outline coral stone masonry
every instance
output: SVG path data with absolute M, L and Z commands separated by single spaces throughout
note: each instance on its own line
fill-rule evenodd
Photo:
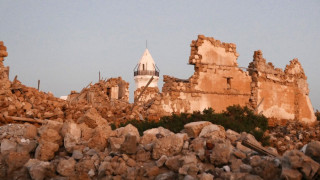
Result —
M 188 79 L 180 79 L 165 75 L 163 89 L 157 100 L 150 108 L 164 114 L 200 111 L 211 106 L 217 112 L 221 112 L 229 106 L 236 104 L 250 107 L 257 113 L 261 113 L 270 119 L 271 123 L 283 120 L 298 120 L 305 123 L 312 123 L 316 121 L 312 105 L 308 96 L 309 92 L 307 81 L 304 71 L 300 63 L 297 59 L 293 59 L 284 71 L 278 68 L 274 68 L 273 63 L 266 63 L 260 50 L 254 52 L 253 61 L 250 63 L 248 68 L 240 68 L 237 63 L 237 58 L 239 55 L 236 50 L 236 45 L 232 43 L 225 43 L 210 37 L 199 35 L 197 40 L 191 42 L 191 54 L 189 60 L 189 64 L 194 65 L 195 73 Z
M 6 47 L 0 40 L 0 103 L 2 118 L 11 116 L 44 119 L 63 119 L 78 118 L 85 113 L 88 107 L 95 107 L 104 118 L 117 123 L 131 119 L 158 119 L 163 116 L 173 113 L 191 113 L 195 111 L 202 111 L 206 108 L 212 107 L 216 112 L 222 112 L 229 106 L 235 105 L 246 106 L 252 109 L 256 113 L 265 115 L 269 120 L 269 125 L 283 124 L 287 121 L 296 120 L 305 124 L 314 123 L 316 119 L 310 99 L 307 78 L 298 59 L 291 60 L 284 70 L 275 67 L 264 59 L 261 50 L 254 51 L 253 60 L 247 68 L 239 67 L 237 61 L 239 55 L 236 50 L 236 45 L 232 43 L 225 43 L 210 37 L 198 34 L 198 39 L 191 42 L 191 54 L 189 60 L 189 64 L 194 66 L 194 73 L 189 79 L 181 79 L 170 76 L 163 75 L 164 83 L 161 93 L 158 88 L 159 71 L 148 49 L 146 49 L 134 71 L 134 76 L 136 87 L 134 95 L 135 103 L 129 104 L 129 84 L 120 77 L 100 81 L 92 85 L 91 83 L 80 92 L 72 91 L 66 101 L 56 98 L 52 94 L 40 92 L 34 88 L 24 86 L 16 77 L 12 83 L 9 79 L 9 68 L 3 65 L 4 57 L 8 56 Z M 152 76 L 153 78 L 148 88 L 144 88 L 148 83 Z

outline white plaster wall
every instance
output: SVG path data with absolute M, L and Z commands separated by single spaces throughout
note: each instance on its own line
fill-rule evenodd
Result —
M 136 76 L 134 77 L 136 90 L 139 88 L 143 87 L 141 86 L 146 86 L 148 82 L 151 78 L 152 76 L 150 75 L 138 75 L 140 76 Z M 152 77 L 154 77 L 154 78 L 148 87 L 158 87 L 158 83 L 159 77 L 155 76 Z

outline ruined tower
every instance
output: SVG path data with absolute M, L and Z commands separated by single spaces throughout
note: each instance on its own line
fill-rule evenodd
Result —
M 146 48 L 140 60 L 134 69 L 134 73 L 135 87 L 136 85 L 135 92 L 135 99 L 139 94 L 142 90 L 144 86 L 146 86 L 148 82 L 151 78 L 153 75 L 153 79 L 152 81 L 149 85 L 148 87 L 148 91 L 152 91 L 159 92 L 158 87 L 159 73 L 159 69 L 156 65 L 150 53 L 147 48 Z M 145 101 L 151 98 L 152 97 L 144 97 L 140 100 Z

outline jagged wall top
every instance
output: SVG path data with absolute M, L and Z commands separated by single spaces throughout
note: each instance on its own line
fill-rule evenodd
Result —
M 297 78 L 306 79 L 307 79 L 301 64 L 297 58 L 291 60 L 289 65 L 286 65 L 286 67 L 284 71 L 280 68 L 275 68 L 273 64 L 270 62 L 266 62 L 266 60 L 267 59 L 263 58 L 263 54 L 261 50 L 256 50 L 258 51 L 255 51 L 253 56 L 253 60 L 249 65 L 249 70 L 252 69 L 256 70 L 262 73 L 269 74 L 276 74 L 282 76 L 287 76 L 285 77 L 293 76 Z
M 4 61 L 4 57 L 7 57 L 8 55 L 6 45 L 5 47 L 3 41 L 0 41 L 0 60 L 1 62 Z
M 200 64 L 216 64 L 218 63 L 213 61 L 215 60 L 224 59 L 228 59 L 224 57 L 226 56 L 235 56 L 231 58 L 234 60 L 232 62 L 236 64 L 228 64 L 231 65 L 237 65 L 236 60 L 239 55 L 236 50 L 236 45 L 232 43 L 227 43 L 219 41 L 221 40 L 216 40 L 212 37 L 206 37 L 203 35 L 198 35 L 198 39 L 197 40 L 193 40 L 191 44 L 190 43 L 191 49 L 191 54 L 189 58 L 189 64 L 195 64 L 193 65 Z M 204 55 L 207 55 L 204 53 L 208 53 L 213 57 L 215 57 L 211 55 L 217 54 L 218 58 L 212 59 L 210 61 L 210 57 L 205 59 L 209 59 L 209 61 L 204 62 L 200 61 L 202 60 Z M 211 49 L 203 47 L 204 45 L 209 46 L 210 46 Z M 213 48 L 217 48 L 214 51 Z M 223 56 L 223 58 L 220 58 L 219 57 Z M 225 51 L 220 51 L 223 50 Z

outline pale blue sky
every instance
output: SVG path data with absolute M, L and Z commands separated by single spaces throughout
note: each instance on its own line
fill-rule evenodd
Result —
M 72 90 L 79 91 L 90 82 L 97 82 L 99 70 L 104 78 L 121 76 L 130 83 L 130 95 L 132 100 L 134 87 L 133 74 L 133 69 L 139 60 L 145 48 L 145 43 L 147 39 L 150 52 L 161 71 L 160 87 L 162 87 L 162 75 L 169 75 L 181 78 L 187 78 L 193 74 L 193 66 L 187 65 L 190 52 L 190 42 L 197 38 L 198 33 L 226 42 L 236 43 L 239 54 L 238 62 L 240 66 L 247 67 L 252 60 L 253 52 L 259 49 L 263 51 L 265 58 L 277 67 L 283 68 L 294 58 L 299 58 L 308 78 L 311 100 L 314 108 L 320 109 L 320 83 L 318 78 L 320 70 L 320 0 L 304 1 L 283 0 L 269 1 L 248 0 L 240 1 L 192 1 L 188 0 L 172 1 L 106 1 L 60 0 L 32 1 L 0 0 L 0 40 L 4 41 L 8 49 L 9 56 L 5 59 L 5 65 L 10 65 L 10 80 L 17 74 L 20 81 L 28 86 L 37 87 L 37 79 L 41 79 L 41 90 L 53 92 L 55 96 L 67 95 Z

